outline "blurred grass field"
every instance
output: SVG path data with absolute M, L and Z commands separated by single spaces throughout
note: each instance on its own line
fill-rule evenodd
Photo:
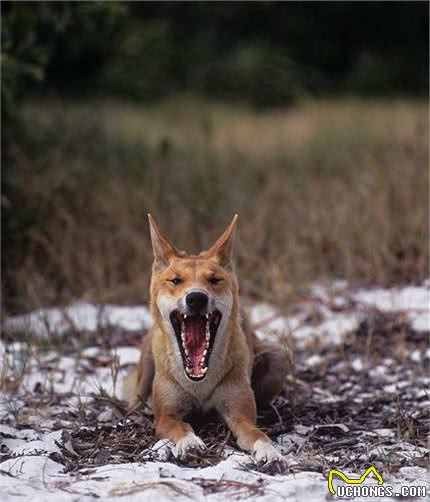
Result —
M 387 284 L 417 281 L 429 275 L 428 174 L 428 124 L 427 101 L 359 99 L 305 101 L 287 109 L 258 111 L 241 105 L 234 106 L 185 96 L 155 105 L 139 105 L 116 101 L 40 101 L 24 103 L 21 111 L 22 133 L 6 140 L 10 162 L 3 176 L 2 308 L 4 315 L 81 298 L 99 302 L 138 303 L 147 302 L 151 256 L 146 213 L 151 212 L 178 246 L 193 252 L 211 244 L 236 212 L 240 216 L 236 246 L 237 265 L 243 294 L 276 301 L 286 297 L 287 293 L 318 279 L 339 278 L 374 284 Z

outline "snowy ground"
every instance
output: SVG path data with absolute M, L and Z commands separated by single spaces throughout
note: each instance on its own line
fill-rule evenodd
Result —
M 288 380 L 285 392 L 276 402 L 276 409 L 262 411 L 258 421 L 289 459 L 290 470 L 282 475 L 253 463 L 252 458 L 237 450 L 225 427 L 212 418 L 196 419 L 195 427 L 209 447 L 207 454 L 184 466 L 176 462 L 155 439 L 150 415 L 128 416 L 118 398 L 123 377 L 138 358 L 137 344 L 152 322 L 146 306 L 124 307 L 76 303 L 65 309 L 43 310 L 3 321 L 0 354 L 2 393 L 0 399 L 0 495 L 1 501 L 90 500 L 100 497 L 104 500 L 183 500 L 196 499 L 225 500 L 226 496 L 256 500 L 325 500 L 328 495 L 327 478 L 329 469 L 336 468 L 357 479 L 369 465 L 375 465 L 389 485 L 429 484 L 429 459 L 428 444 L 430 396 L 429 360 L 430 283 L 402 288 L 354 290 L 341 281 L 326 285 L 315 285 L 307 294 L 295 299 L 284 312 L 265 304 L 247 306 L 249 316 L 259 336 L 278 339 L 294 353 L 294 370 Z

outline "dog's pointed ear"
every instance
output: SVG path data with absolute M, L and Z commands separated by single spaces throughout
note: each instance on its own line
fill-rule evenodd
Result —
M 154 259 L 155 263 L 156 263 L 163 267 L 168 267 L 170 260 L 174 257 L 183 255 L 183 252 L 179 251 L 170 241 L 167 237 L 164 236 L 151 214 L 148 215 L 150 230 L 151 239 L 153 251 Z
M 216 259 L 219 264 L 223 267 L 231 266 L 232 262 L 233 252 L 233 245 L 234 237 L 238 215 L 236 214 L 233 218 L 230 224 L 224 232 L 210 249 L 200 254 L 204 255 L 206 257 Z

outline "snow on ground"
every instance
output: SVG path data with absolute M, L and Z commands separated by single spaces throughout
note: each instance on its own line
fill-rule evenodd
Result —
M 305 466 L 287 474 L 273 476 L 249 467 L 253 460 L 249 456 L 230 447 L 225 448 L 223 461 L 206 467 L 189 467 L 165 461 L 152 450 L 135 461 L 66 469 L 64 451 L 68 450 L 71 459 L 77 458 L 76 443 L 70 439 L 71 417 L 78 418 L 100 393 L 100 388 L 109 396 L 119 396 L 123 377 L 140 355 L 133 343 L 151 326 L 150 314 L 146 306 L 121 307 L 112 305 L 100 306 L 78 302 L 63 310 L 55 308 L 39 310 L 22 316 L 5 319 L 2 324 L 4 339 L 0 344 L 0 374 L 6 377 L 6 389 L 0 396 L 0 497 L 1 501 L 88 501 L 98 497 L 107 500 L 172 500 L 224 500 L 228 497 L 265 501 L 290 500 L 294 501 L 325 500 L 328 494 L 326 472 L 312 472 L 303 453 L 313 437 L 327 433 L 328 450 L 322 456 L 331 466 L 342 460 L 333 449 L 343 441 L 350 445 L 351 460 L 367 454 L 366 459 L 397 456 L 397 467 L 383 476 L 392 486 L 430 484 L 423 460 L 429 452 L 412 440 L 397 439 L 399 432 L 395 425 L 352 431 L 344 424 L 295 425 L 293 430 L 277 436 L 277 447 L 286 452 L 291 463 Z M 403 374 L 399 369 L 393 355 L 389 352 L 376 364 L 370 366 L 363 354 L 351 355 L 350 360 L 335 359 L 333 375 L 346 374 L 345 380 L 333 384 L 365 413 L 371 409 L 372 396 L 361 384 L 363 377 L 378 383 L 388 397 L 404 392 L 410 403 L 418 403 L 409 421 L 405 420 L 404 427 L 411 427 L 410 438 L 414 438 L 414 424 L 430 404 L 429 379 L 414 370 L 430 360 L 430 350 L 421 342 L 414 345 L 413 339 L 422 340 L 430 329 L 430 283 L 402 288 L 350 290 L 345 282 L 338 281 L 327 285 L 314 285 L 307 296 L 295 302 L 294 309 L 283 312 L 265 303 L 247 308 L 251 322 L 262 339 L 291 339 L 301 355 L 297 363 L 303 375 L 324 374 L 324 367 L 330 364 L 331 349 L 347 345 L 350 334 L 379 329 L 381 315 L 395 323 L 393 329 L 407 325 L 411 331 L 412 349 L 408 350 Z M 336 393 L 320 388 L 316 382 L 308 402 L 321 414 L 339 399 Z M 115 413 L 108 407 L 101 407 L 90 423 L 81 427 L 81 432 L 91 434 L 101 423 L 109 427 Z M 22 334 L 34 340 L 66 337 L 66 345 L 49 344 L 43 348 Z M 383 416 L 393 414 L 387 402 L 381 401 Z M 85 347 L 79 345 L 80 333 L 90 334 Z M 345 468 L 345 474 L 357 477 L 363 473 Z M 108 345 L 104 345 L 106 332 L 113 333 Z M 293 444 L 295 453 L 287 453 Z M 381 447 L 381 438 L 387 439 Z M 365 483 L 375 483 L 368 478 Z
M 52 334 L 60 335 L 68 332 L 95 331 L 101 327 L 114 326 L 130 331 L 146 330 L 150 327 L 152 322 L 149 310 L 146 306 L 133 306 L 95 305 L 83 302 L 77 302 L 64 309 L 53 308 L 37 310 L 25 315 L 7 318 L 3 323 L 3 329 L 9 332 L 29 332 L 38 336 L 48 336 Z
M 306 472 L 290 475 L 272 477 L 256 472 L 245 472 L 240 468 L 242 459 L 240 455 L 234 455 L 216 465 L 198 470 L 160 462 L 153 462 L 146 464 L 107 465 L 85 473 L 74 479 L 62 473 L 61 466 L 45 456 L 37 455 L 16 461 L 9 460 L 4 463 L 3 469 L 10 474 L 2 478 L 2 501 L 6 502 L 26 499 L 37 502 L 48 501 L 57 502 L 60 496 L 63 502 L 76 501 L 91 501 L 98 497 L 104 500 L 121 500 L 144 502 L 174 500 L 181 502 L 192 500 L 201 500 L 224 501 L 227 497 L 257 499 L 262 502 L 290 501 L 325 500 L 328 494 L 327 483 L 319 474 Z M 414 482 L 402 482 L 403 486 L 422 486 L 427 484 L 425 469 L 419 468 L 407 473 Z M 401 486 L 398 482 L 393 482 L 394 490 L 400 492 Z M 374 485 L 374 482 L 366 480 L 365 485 Z M 377 500 L 391 500 L 388 498 L 382 497 Z M 221 486 L 223 490 L 217 493 Z
M 359 291 L 355 296 L 356 300 L 360 302 L 364 305 L 373 307 L 385 312 L 405 312 L 411 323 L 411 327 L 417 331 L 429 331 L 430 327 L 430 302 L 429 289 L 424 287 L 415 287 L 411 286 L 403 288 L 364 290 Z
M 272 332 L 277 338 L 280 332 L 293 333 L 295 338 L 309 340 L 309 336 L 320 340 L 323 336 L 326 343 L 340 344 L 344 334 L 356 329 L 367 309 L 375 309 L 384 312 L 404 313 L 415 331 L 430 331 L 430 287 L 428 281 L 422 286 L 412 286 L 388 289 L 362 289 L 349 293 L 345 281 L 336 281 L 325 286 L 317 284 L 311 288 L 310 300 L 321 302 L 319 312 L 324 321 L 311 328 L 305 319 L 310 309 L 304 309 L 297 315 L 281 316 L 273 306 L 265 304 L 254 305 L 249 312 L 252 324 L 264 323 L 264 328 L 256 330 L 260 336 L 269 336 Z M 61 335 L 70 332 L 94 331 L 107 326 L 114 326 L 129 331 L 145 331 L 151 326 L 152 322 L 149 310 L 146 306 L 133 306 L 97 305 L 81 302 L 77 302 L 64 309 L 55 308 L 38 310 L 25 315 L 7 318 L 2 325 L 3 330 L 10 333 L 19 332 L 29 332 L 37 336 Z M 351 301 L 359 308 L 353 309 L 346 308 Z
M 403 314 L 406 321 L 410 322 L 413 330 L 426 332 L 430 331 L 430 287 L 428 281 L 422 286 L 412 286 L 400 288 L 384 289 L 360 289 L 356 291 L 348 291 L 345 281 L 336 281 L 328 285 L 316 285 L 312 287 L 307 303 L 303 302 L 300 311 L 293 315 L 282 316 L 274 307 L 267 304 L 260 304 L 253 306 L 250 310 L 250 318 L 252 323 L 257 325 L 262 324 L 262 328 L 257 328 L 257 334 L 263 338 L 273 337 L 277 339 L 280 333 L 286 335 L 291 334 L 298 346 L 309 346 L 318 343 L 324 345 L 338 345 L 343 342 L 345 335 L 356 330 L 361 322 L 371 313 L 377 312 Z M 316 322 L 311 319 L 316 316 Z

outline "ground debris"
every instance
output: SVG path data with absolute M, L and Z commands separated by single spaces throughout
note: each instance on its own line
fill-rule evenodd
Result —
M 231 494 L 244 496 L 249 495 L 263 495 L 265 492 L 265 482 L 260 478 L 254 483 L 247 483 L 235 480 L 219 479 L 212 479 L 195 477 L 191 480 L 203 488 L 204 495 L 216 493 L 227 492 Z
M 301 343 L 296 348 L 294 362 L 295 371 L 289 378 L 284 391 L 270 407 L 258 411 L 258 424 L 278 445 L 282 452 L 295 460 L 289 464 L 289 472 L 311 471 L 325 473 L 331 468 L 360 470 L 372 463 L 383 467 L 385 472 L 396 472 L 402 468 L 428 465 L 427 435 L 430 425 L 428 410 L 430 404 L 429 379 L 426 361 L 428 357 L 428 332 L 413 330 L 403 314 L 372 310 L 358 323 L 356 329 L 348 332 L 341 344 L 324 344 L 313 347 Z M 32 376 L 30 390 L 16 394 L 8 403 L 2 422 L 8 429 L 0 430 L 3 442 L 0 452 L 2 461 L 26 454 L 24 446 L 14 450 L 20 430 L 30 429 L 44 434 L 61 430 L 61 439 L 56 441 L 57 450 L 49 453 L 51 459 L 63 465 L 66 473 L 78 474 L 104 465 L 137 462 L 147 463 L 157 460 L 156 441 L 152 416 L 142 412 L 130 414 L 124 402 L 117 399 L 101 384 L 85 387 L 86 393 L 74 382 L 102 375 L 104 382 L 115 380 L 126 372 L 129 363 L 121 365 L 109 346 L 85 348 L 81 357 L 68 345 L 62 353 L 57 345 L 45 355 L 38 354 L 39 362 L 38 373 Z M 169 456 L 169 461 L 177 465 L 197 468 L 216 465 L 237 449 L 229 430 L 214 413 L 203 416 L 197 414 L 187 418 L 206 445 L 206 451 L 189 457 L 184 464 Z M 206 494 L 229 489 L 243 492 L 263 489 L 262 484 L 249 485 L 232 482 L 203 479 L 198 482 Z M 248 461 L 245 455 L 240 469 L 272 475 L 278 473 L 276 465 L 259 465 Z M 134 337 L 123 338 L 122 356 L 130 360 L 136 353 Z M 306 324 L 312 326 L 321 321 L 320 317 L 306 318 Z M 113 340 L 120 338 L 118 328 L 113 328 Z M 109 327 L 104 327 L 104 337 L 109 340 Z M 349 302 L 348 309 L 355 307 Z

